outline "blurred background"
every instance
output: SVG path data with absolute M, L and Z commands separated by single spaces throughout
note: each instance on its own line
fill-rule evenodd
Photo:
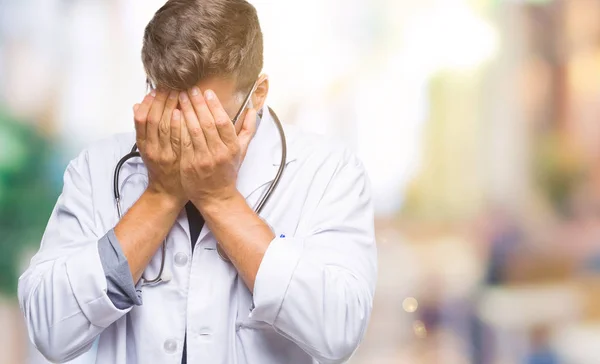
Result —
M 367 337 L 351 363 L 535 364 L 600 363 L 600 46 L 600 0 L 255 0 L 265 35 L 266 66 L 271 82 L 270 102 L 285 122 L 337 138 L 352 146 L 367 166 L 373 185 L 376 208 L 380 271 L 374 310 Z M 62 175 L 67 164 L 86 144 L 113 133 L 133 130 L 131 108 L 146 92 L 140 53 L 143 28 L 164 0 L 0 0 L 0 363 L 46 363 L 28 342 L 16 299 L 16 280 L 37 248 L 48 217 L 62 186 Z

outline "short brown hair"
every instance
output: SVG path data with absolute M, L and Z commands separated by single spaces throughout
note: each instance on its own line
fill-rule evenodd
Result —
M 240 91 L 250 87 L 256 79 L 263 66 L 263 38 L 256 10 L 251 4 L 244 0 L 170 0 L 158 10 L 145 29 L 142 52 L 142 60 L 149 82 L 157 87 L 179 90 L 189 89 L 201 80 L 211 76 L 234 77 Z

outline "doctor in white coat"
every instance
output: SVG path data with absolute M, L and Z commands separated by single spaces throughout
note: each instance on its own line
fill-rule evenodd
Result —
M 135 133 L 117 135 L 92 145 L 69 164 L 64 176 L 64 189 L 51 216 L 39 250 L 19 282 L 19 299 L 30 337 L 38 350 L 52 362 L 66 362 L 80 356 L 97 343 L 96 363 L 212 363 L 267 364 L 341 363 L 348 360 L 363 338 L 371 312 L 377 271 L 372 206 L 368 180 L 361 162 L 344 147 L 286 126 L 287 152 L 282 178 L 260 214 L 252 210 L 273 181 L 281 164 L 282 144 L 274 116 L 264 104 L 269 88 L 268 77 L 259 74 L 262 67 L 262 35 L 255 9 L 244 0 L 169 0 L 146 27 L 142 57 L 148 78 L 155 87 L 134 109 Z M 120 159 L 129 153 L 136 142 L 141 156 L 129 159 L 121 166 L 117 187 L 124 216 L 120 219 L 114 199 L 113 176 Z M 148 285 L 162 270 L 161 281 Z

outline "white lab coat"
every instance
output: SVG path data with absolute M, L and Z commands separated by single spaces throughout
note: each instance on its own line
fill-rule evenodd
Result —
M 64 177 L 64 188 L 49 221 L 40 249 L 19 281 L 19 299 L 31 340 L 45 357 L 56 362 L 68 361 L 85 353 L 97 342 L 96 362 L 113 364 L 180 363 L 187 327 L 188 363 L 276 364 L 339 363 L 347 361 L 364 335 L 372 307 L 377 268 L 372 205 L 369 183 L 362 165 L 351 152 L 321 137 L 302 133 L 287 125 L 288 153 L 286 168 L 280 183 L 261 215 L 277 235 L 265 253 L 256 278 L 254 294 L 249 291 L 232 265 L 220 259 L 215 249 L 217 242 L 205 225 L 192 255 L 188 222 L 183 210 L 167 237 L 166 270 L 172 277 L 171 282 L 142 289 L 143 305 L 124 310 L 117 309 L 106 294 L 106 282 L 97 247 L 98 240 L 118 222 L 112 187 L 114 168 L 118 160 L 130 150 L 135 138 L 134 134 L 122 134 L 92 145 L 69 164 Z M 281 153 L 280 138 L 271 116 L 265 113 L 239 173 L 238 188 L 252 207 L 276 175 Z M 123 166 L 119 183 L 125 209 L 131 206 L 147 187 L 147 172 L 140 158 L 135 158 Z M 152 278 L 158 273 L 160 249 L 145 271 L 145 276 Z

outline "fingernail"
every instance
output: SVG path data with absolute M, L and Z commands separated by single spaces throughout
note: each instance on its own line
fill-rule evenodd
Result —
M 156 90 L 152 89 L 154 90 L 151 90 L 150 95 L 153 97 L 157 96 L 156 95 Z
M 177 91 L 174 91 L 174 90 L 169 93 L 169 98 L 172 99 L 176 99 L 177 97 L 177 93 L 178 95 Z
M 179 120 L 180 118 L 180 111 L 176 109 L 173 112 L 173 119 L 175 120 Z
M 197 96 L 198 95 L 200 91 L 198 87 L 193 87 L 191 90 L 191 94 L 194 96 Z
M 214 100 L 216 97 L 215 93 L 211 90 L 207 90 L 205 93 L 205 98 L 208 100 Z
M 188 100 L 188 96 L 186 92 L 185 91 L 181 91 L 183 92 L 180 92 L 179 97 L 181 102 L 187 102 Z

